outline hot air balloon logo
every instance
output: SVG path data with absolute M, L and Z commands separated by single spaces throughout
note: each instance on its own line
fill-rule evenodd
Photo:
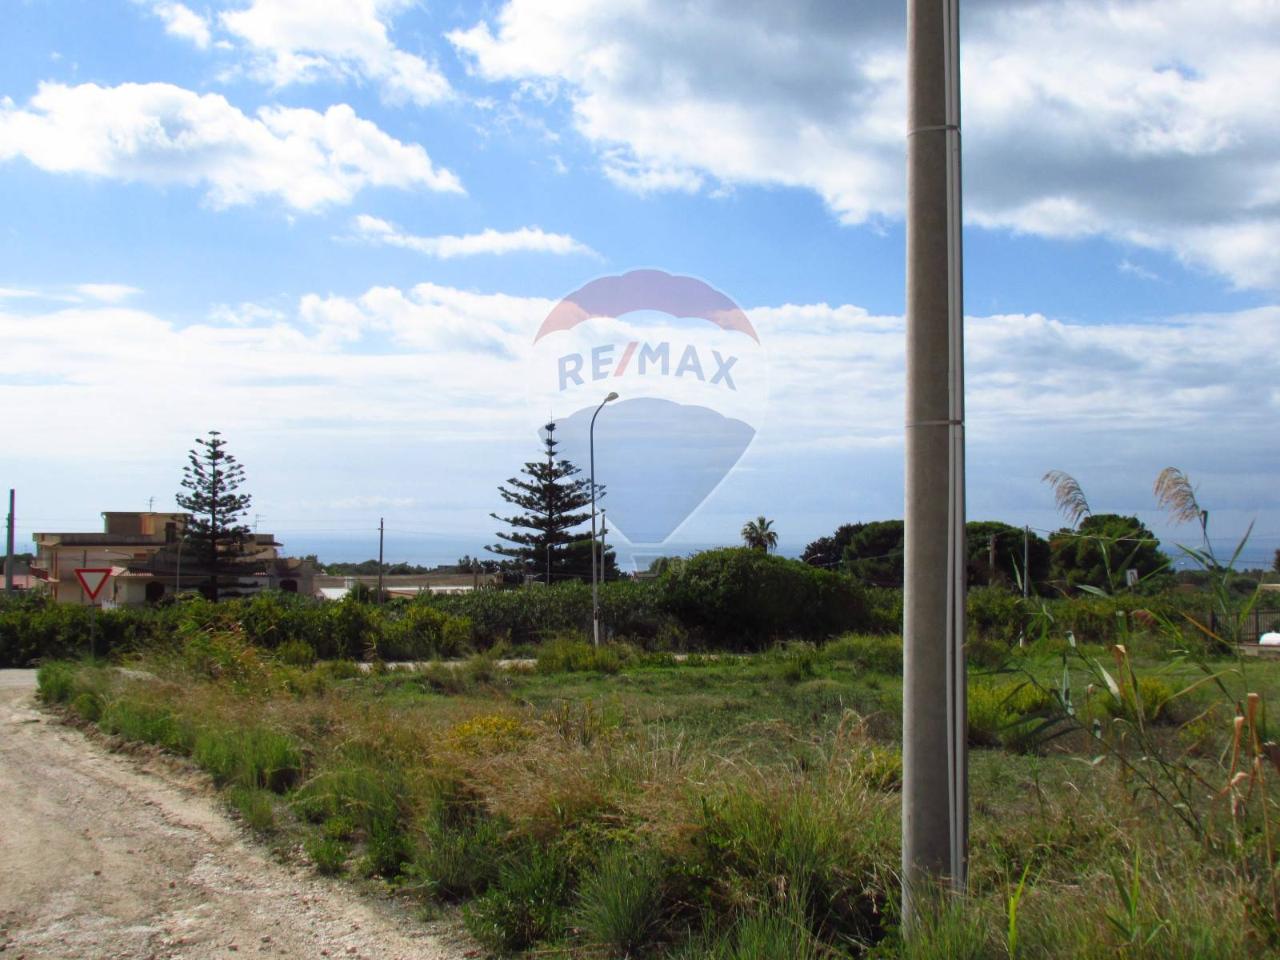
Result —
M 662 553 L 661 547 L 731 473 L 750 445 L 761 422 L 768 393 L 767 358 L 753 324 L 733 299 L 699 279 L 651 269 L 595 279 L 556 303 L 534 337 L 530 373 L 532 413 L 541 420 L 553 413 L 560 455 L 581 466 L 588 465 L 589 424 L 601 401 L 613 391 L 620 395 L 597 420 L 594 445 L 597 482 L 608 492 L 600 504 L 607 508 L 610 529 L 625 536 L 634 556 Z

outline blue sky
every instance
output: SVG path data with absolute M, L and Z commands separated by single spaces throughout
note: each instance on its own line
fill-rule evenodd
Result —
M 493 541 L 496 486 L 537 450 L 524 354 L 548 308 L 587 280 L 645 267 L 698 277 L 727 294 L 748 313 L 768 353 L 769 391 L 747 454 L 676 534 L 674 546 L 733 541 L 747 517 L 770 515 L 791 550 L 847 521 L 901 516 L 904 22 L 897 4 L 633 1 L 607 3 L 242 0 L 28 0 L 5 5 L 0 51 L 0 390 L 6 412 L 0 485 L 19 488 L 19 531 L 94 528 L 100 511 L 170 506 L 192 438 L 218 427 L 247 468 L 259 521 L 294 549 L 367 555 L 362 538 L 386 515 L 391 557 L 441 561 Z M 1253 559 L 1279 546 L 1280 140 L 1269 106 L 1280 101 L 1280 9 L 1270 3 L 969 1 L 963 10 L 970 517 L 1058 527 L 1044 473 L 1059 468 L 1078 476 L 1098 511 L 1135 512 L 1171 539 L 1149 492 L 1161 467 L 1179 465 L 1198 483 L 1215 535 L 1230 540 L 1256 520 Z

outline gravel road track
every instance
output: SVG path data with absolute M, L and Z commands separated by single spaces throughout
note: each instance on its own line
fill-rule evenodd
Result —
M 457 936 L 426 928 L 398 904 L 364 896 L 340 883 L 320 878 L 306 868 L 278 864 L 226 815 L 203 777 L 165 760 L 121 755 L 36 707 L 34 670 L 4 670 L 0 672 L 0 960 L 107 958 L 162 960 L 257 957 L 452 960 L 474 955 Z

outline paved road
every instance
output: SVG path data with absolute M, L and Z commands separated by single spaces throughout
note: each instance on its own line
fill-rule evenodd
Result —
M 270 861 L 224 814 L 200 776 L 175 773 L 172 765 L 114 754 L 35 707 L 35 671 L 4 670 L 0 672 L 0 960 L 95 958 L 167 960 L 262 956 L 295 958 L 358 957 L 382 960 L 454 960 L 465 955 L 465 947 L 429 933 L 396 905 L 362 899 L 340 883 Z

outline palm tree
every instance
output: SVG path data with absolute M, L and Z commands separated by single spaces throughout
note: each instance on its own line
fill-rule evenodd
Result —
M 778 541 L 778 535 L 772 528 L 772 522 L 762 515 L 755 519 L 746 523 L 741 530 L 741 535 L 746 546 L 753 549 L 763 550 L 767 552 L 776 549 Z

